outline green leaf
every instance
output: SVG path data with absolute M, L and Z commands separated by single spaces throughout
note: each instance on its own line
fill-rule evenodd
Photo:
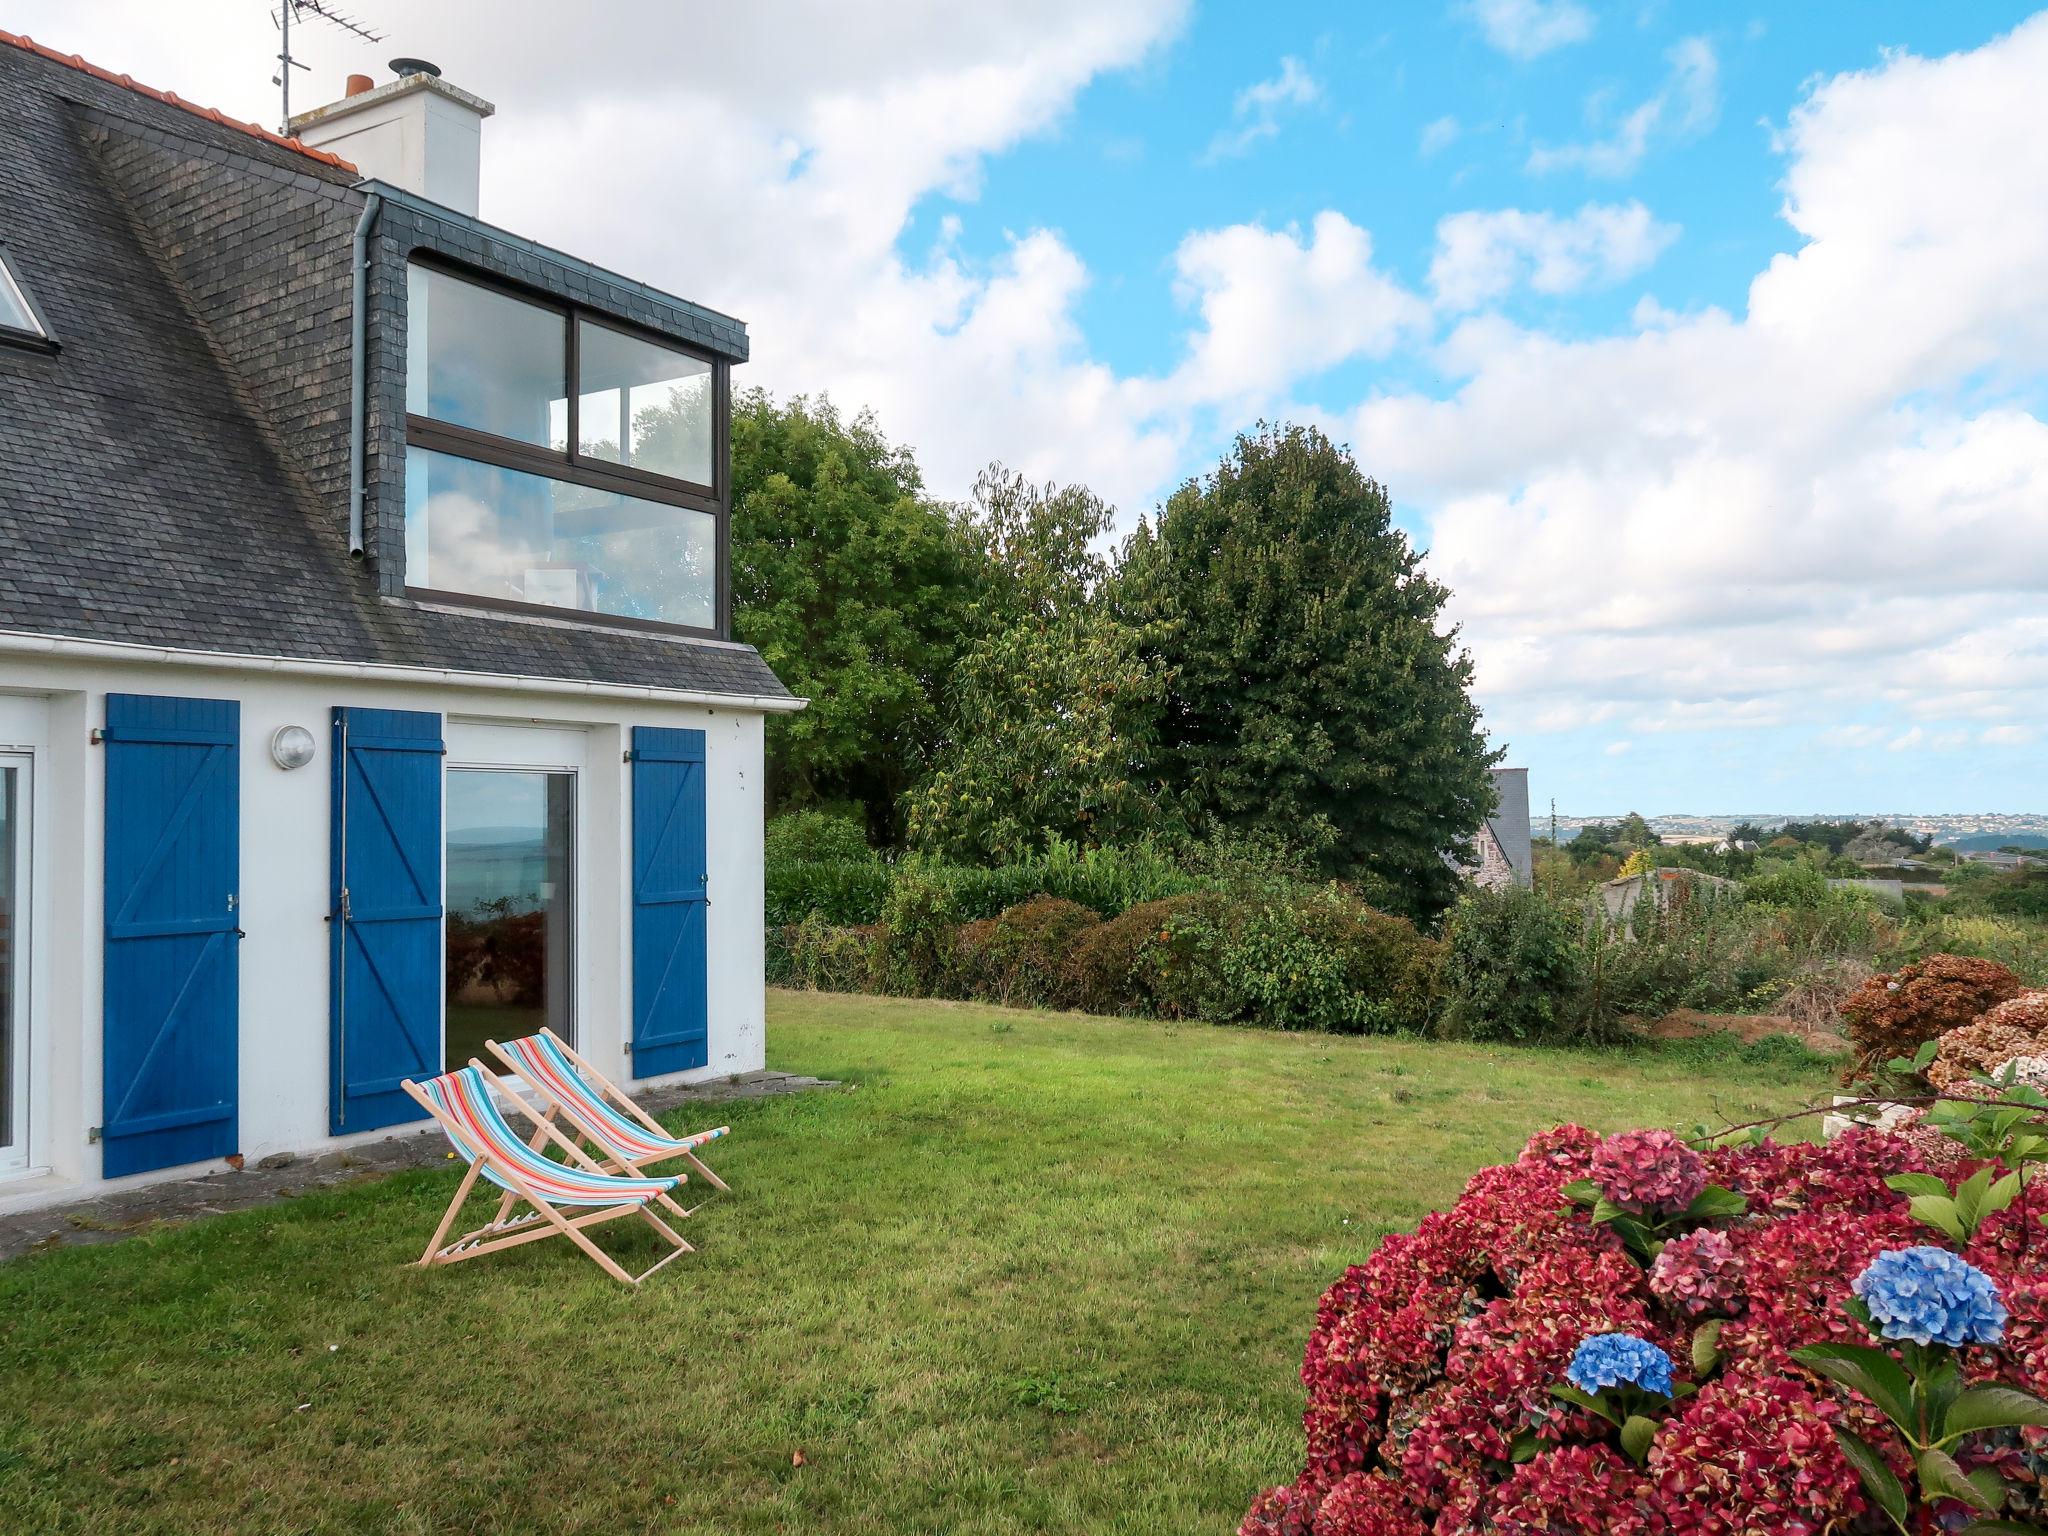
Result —
M 1913 1382 L 1903 1366 L 1887 1351 L 1868 1346 L 1824 1343 L 1793 1350 L 1791 1357 L 1820 1374 L 1865 1396 L 1902 1429 L 1912 1424 L 1915 1418 L 1911 1408 Z
M 1560 1192 L 1565 1198 L 1576 1204 L 1585 1205 L 1593 1205 L 1600 1197 L 1597 1186 L 1589 1179 L 1582 1179 L 1564 1185 Z
M 1878 1452 L 1866 1441 L 1850 1430 L 1836 1425 L 1834 1432 L 1846 1459 L 1855 1467 L 1866 1491 L 1877 1505 L 1903 1530 L 1907 1511 L 1906 1493 L 1900 1481 Z
M 2024 1522 L 2007 1519 L 1977 1520 L 1959 1532 L 1959 1536 L 2048 1536 L 2042 1527 Z
M 2029 1392 L 2005 1385 L 1988 1384 L 1970 1387 L 1959 1394 L 1949 1409 L 1944 1425 L 1944 1439 L 1988 1429 L 2023 1426 L 2048 1427 L 2048 1402 Z
M 1592 1208 L 1591 1220 L 1596 1224 L 1608 1223 L 1626 1217 L 1628 1213 L 1603 1196 L 1595 1198 Z
M 1708 1220 L 1738 1217 L 1748 1212 L 1748 1201 L 1741 1193 L 1718 1186 L 1708 1185 L 1694 1200 L 1684 1213 L 1687 1218 L 1698 1220 Z
M 1704 1377 L 1714 1369 L 1721 1357 L 1719 1341 L 1724 1324 L 1724 1320 L 1716 1319 L 1704 1323 L 1693 1335 L 1690 1348 L 1691 1362 L 1695 1376 Z
M 1642 1415 L 1632 1415 L 1621 1425 L 1620 1442 L 1625 1453 L 1640 1466 L 1645 1463 L 1649 1448 L 1659 1426 L 1656 1421 Z
M 1986 1195 L 1983 1207 L 1983 1215 L 1988 1216 L 2008 1208 L 2017 1197 L 2021 1189 L 2021 1175 L 2016 1171 L 2007 1174 L 1992 1184 Z
M 1550 1389 L 1553 1396 L 1599 1416 L 1619 1426 L 1621 1419 L 1615 1411 L 1593 1396 L 1570 1384 L 1557 1384 Z
M 1959 1245 L 1967 1243 L 1967 1233 L 1958 1213 L 1956 1201 L 1947 1196 L 1913 1196 L 1909 1202 L 1909 1211 L 1914 1218 L 1949 1237 Z
M 1930 1447 L 1921 1451 L 1916 1462 L 1922 1492 L 1926 1497 L 1952 1499 L 1991 1514 L 1999 1513 L 2003 1501 L 1987 1497 L 1986 1492 L 1970 1479 L 1951 1456 L 1937 1448 Z
M 1540 1438 L 1532 1431 L 1525 1430 L 1516 1436 L 1511 1443 L 1510 1459 L 1513 1464 L 1520 1465 L 1532 1459 L 1539 1451 L 1541 1444 Z
M 1887 1187 L 1896 1192 L 1909 1195 L 1924 1195 L 1945 1196 L 1950 1193 L 1948 1184 L 1939 1177 L 1925 1173 L 1906 1173 L 1888 1177 L 1885 1181 Z
M 1973 1233 L 1985 1215 L 1985 1204 L 1995 1171 L 1989 1166 L 1981 1169 L 1957 1186 L 1952 1206 L 1964 1233 Z

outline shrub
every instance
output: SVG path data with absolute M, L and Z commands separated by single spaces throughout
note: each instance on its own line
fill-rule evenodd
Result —
M 1074 959 L 1076 947 L 1089 930 L 1102 926 L 1103 918 L 1085 906 L 1059 898 L 1043 897 L 1012 907 L 993 919 L 983 919 L 961 926 L 955 937 L 953 962 L 957 988 L 964 994 L 1002 1003 L 1061 1008 L 1076 1006 L 1080 990 Z
M 1332 887 L 1290 900 L 1257 901 L 1232 908 L 1218 959 L 1226 994 L 1236 999 L 1236 1014 L 1268 1027 L 1350 1033 L 1385 1033 L 1423 1030 L 1430 1023 L 1439 946 L 1421 936 L 1407 920 L 1377 912 Z
M 1888 1530 L 1833 1430 L 1848 1424 L 1905 1470 L 1901 1440 L 1865 1397 L 1793 1353 L 1811 1345 L 1871 1344 L 1873 1335 L 1842 1306 L 1861 1290 L 1882 1323 L 1908 1294 L 1872 1264 L 1975 1266 L 2010 1311 L 2001 1346 L 1932 1351 L 1956 1382 L 2048 1386 L 2048 1291 L 2024 1245 L 2033 1217 L 2014 1209 L 1988 1216 L 1958 1257 L 1927 1246 L 1932 1235 L 1885 1179 L 1929 1166 L 1906 1140 L 1859 1130 L 1826 1145 L 1745 1143 L 1704 1153 L 1708 1208 L 1673 1214 L 1664 1204 L 1697 1187 L 1688 1152 L 1637 1134 L 1610 1140 L 1567 1126 L 1534 1138 L 1516 1163 L 1479 1172 L 1452 1209 L 1386 1240 L 1323 1295 L 1303 1358 L 1305 1458 L 1299 1477 L 1254 1499 L 1241 1536 L 1420 1536 L 1427 1531 L 1533 1536 L 1580 1532 L 1730 1536 Z M 2038 1522 L 2042 1506 L 2019 1431 L 1964 1433 L 1950 1448 L 1968 1472 L 2014 1476 L 2006 1518 Z M 1627 1240 L 1619 1222 L 1596 1224 L 1592 1198 L 1624 1163 L 1660 1209 L 1647 1217 L 1662 1245 Z M 1901 1505 L 1917 1530 L 1937 1528 L 1909 1471 Z M 1982 1307 L 1968 1317 L 1975 1339 L 1992 1328 Z M 1643 1418 L 1622 1431 L 1620 1402 Z M 1963 1314 L 1952 1307 L 1937 1321 L 1948 1331 Z
M 1937 1090 L 1952 1092 L 1968 1087 L 1976 1075 L 1990 1075 L 2013 1058 L 2048 1056 L 2048 991 L 2024 992 L 1997 1004 L 1974 1021 L 1943 1034 L 1935 1056 L 1925 1075 Z
M 792 986 L 822 991 L 867 992 L 883 990 L 882 960 L 886 938 L 879 926 L 834 926 L 815 915 L 780 931 L 782 962 L 778 979 Z
M 2010 918 L 1944 914 L 1907 926 L 1890 947 L 1886 961 L 1896 964 L 1919 960 L 1937 952 L 1966 955 L 1997 961 L 2011 969 L 2033 986 L 2048 986 L 2048 925 L 2017 921 Z
M 766 822 L 763 854 L 769 864 L 872 861 L 875 857 L 868 845 L 863 822 L 855 813 L 812 808 L 780 814 Z
M 1102 1014 L 1137 1012 L 1172 1018 L 1210 1016 L 1202 1011 L 1204 999 L 1220 995 L 1223 986 L 1212 955 L 1200 942 L 1211 926 L 1207 917 L 1220 900 L 1207 892 L 1177 895 L 1137 905 L 1078 936 L 1072 958 L 1076 1005 L 1086 1011 Z
M 2021 979 L 2001 964 L 1976 958 L 1938 954 L 1894 972 L 1875 975 L 1844 1002 L 1841 1013 L 1855 1054 L 1850 1074 L 1877 1072 L 1894 1057 L 1913 1057 L 1923 1043 L 1977 1019 L 1990 1008 L 2022 991 Z
M 919 865 L 909 864 L 897 870 L 883 907 L 883 989 L 908 996 L 949 996 L 957 918 L 948 886 Z
M 1453 909 L 1447 924 L 1440 973 L 1443 1007 L 1441 1026 L 1446 1033 L 1465 1038 L 1547 1041 L 1579 1037 L 1583 1032 L 1585 911 L 1576 904 L 1559 902 L 1533 890 L 1510 888 L 1498 891 L 1471 889 Z
M 837 925 L 864 925 L 880 921 L 892 881 L 892 867 L 873 856 L 849 860 L 767 862 L 764 871 L 764 902 L 766 918 L 771 926 L 793 925 L 813 916 Z

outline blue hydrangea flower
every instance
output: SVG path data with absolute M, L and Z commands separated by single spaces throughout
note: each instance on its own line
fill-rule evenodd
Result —
M 1610 1386 L 1629 1385 L 1669 1398 L 1673 1391 L 1673 1366 L 1668 1354 L 1653 1344 L 1630 1334 L 1608 1333 L 1586 1337 L 1577 1348 L 1567 1371 L 1568 1380 L 1582 1391 L 1593 1395 Z
M 1959 1347 L 1969 1344 L 1995 1345 L 2000 1342 L 2008 1313 L 1993 1281 L 1980 1270 L 1949 1251 L 1934 1246 L 1920 1246 L 1881 1253 L 1853 1282 L 1852 1291 L 1866 1304 L 1885 1339 Z

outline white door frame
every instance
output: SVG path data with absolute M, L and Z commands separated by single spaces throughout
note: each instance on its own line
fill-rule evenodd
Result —
M 40 804 L 41 774 L 48 757 L 48 700 L 42 696 L 0 695 L 0 767 L 17 769 L 15 869 L 17 933 L 12 936 L 14 965 L 12 1093 L 13 1143 L 0 1149 L 0 1181 L 43 1172 L 49 1105 L 49 1061 L 51 1034 L 47 1024 L 43 980 L 48 976 L 49 882 L 40 876 L 47 863 L 48 831 Z
M 571 1009 L 577 1047 L 582 1045 L 588 1004 L 586 950 L 588 916 L 586 861 L 583 848 L 587 825 L 589 731 L 571 727 L 450 715 L 444 723 L 442 889 L 447 890 L 446 782 L 450 772 L 469 770 L 545 771 L 570 774 L 574 785 L 571 860 L 571 895 L 573 915 L 571 927 Z M 445 995 L 441 1023 L 444 1060 L 446 1047 Z

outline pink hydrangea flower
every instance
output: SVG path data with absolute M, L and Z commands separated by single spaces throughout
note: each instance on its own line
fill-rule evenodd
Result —
M 1340 1481 L 1325 1497 L 1310 1526 L 1311 1536 L 1428 1536 L 1427 1529 L 1408 1501 L 1397 1483 L 1381 1474 L 1353 1474 Z
M 1648 1280 L 1650 1291 L 1681 1317 L 1692 1320 L 1711 1312 L 1731 1314 L 1740 1306 L 1745 1268 L 1728 1233 L 1706 1227 L 1668 1242 L 1650 1269 Z
M 1609 1137 L 1592 1159 L 1590 1178 L 1604 1197 L 1618 1208 L 1636 1215 L 1668 1215 L 1683 1212 L 1709 1183 L 1706 1161 L 1680 1138 L 1668 1130 L 1644 1130 Z
M 1663 1131 L 1610 1140 L 1570 1127 L 1538 1137 L 1516 1162 L 1477 1173 L 1455 1205 L 1383 1244 L 1324 1293 L 1303 1361 L 1305 1462 L 1296 1484 L 1261 1494 L 1241 1531 L 1246 1536 L 1538 1536 L 1597 1531 L 1630 1536 L 1835 1536 L 1877 1528 L 1830 1429 L 1838 1421 L 1881 1444 L 1885 1433 L 1871 1404 L 1796 1365 L 1789 1352 L 1802 1344 L 1865 1337 L 1840 1304 L 1874 1254 L 1926 1240 L 1887 1175 L 1929 1171 L 1927 1155 L 1900 1136 L 1858 1129 L 1825 1144 L 1736 1144 L 1696 1157 Z M 1622 1331 L 1652 1341 L 1684 1369 L 1689 1338 L 1705 1316 L 1725 1317 L 1719 1371 L 1660 1427 L 1641 1472 L 1612 1450 L 1613 1429 L 1550 1393 L 1586 1335 Z M 1991 1216 L 1963 1255 L 1997 1282 L 2010 1312 L 2003 1347 L 1965 1365 L 1966 1381 L 2001 1381 L 2048 1393 L 2048 1248 L 2035 1204 Z M 1674 1238 L 1647 1273 L 1561 1189 L 1606 1165 L 1659 1212 L 1688 1203 L 1708 1178 L 1748 1198 L 1745 1219 Z M 2020 1487 L 2011 1509 L 2023 1519 L 2048 1514 L 2048 1430 L 1982 1437 L 1964 1456 L 1965 1467 L 1995 1461 Z M 1511 1460 L 1526 1436 L 1536 1441 L 1531 1460 Z

